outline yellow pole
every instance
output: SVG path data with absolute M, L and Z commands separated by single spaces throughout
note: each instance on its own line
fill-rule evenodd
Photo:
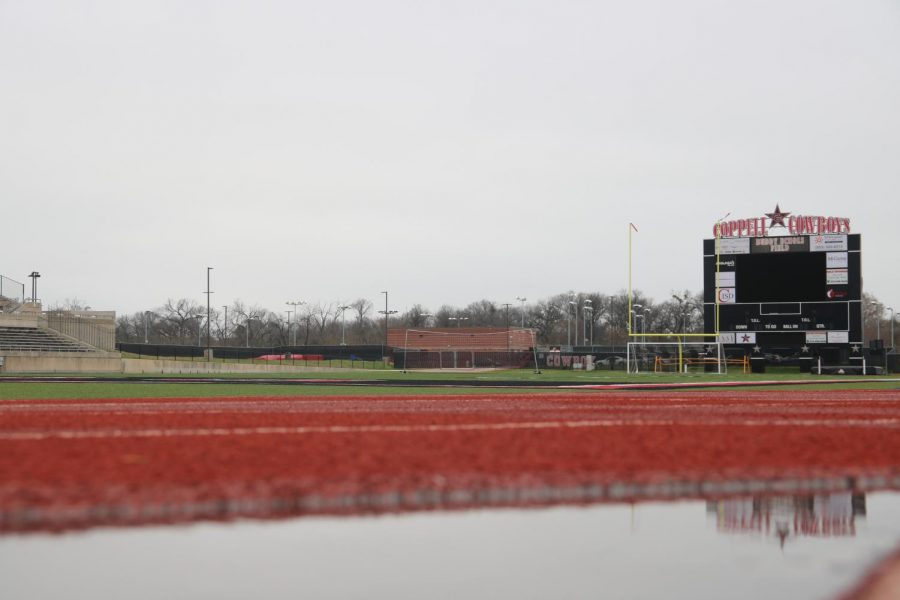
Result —
M 716 223 L 715 238 L 715 244 L 714 259 L 716 263 L 715 282 L 715 324 L 714 331 L 716 335 L 716 341 L 718 341 L 719 331 L 719 283 L 720 279 L 719 275 L 720 267 L 720 260 L 719 256 L 721 228 L 721 221 Z
M 629 338 L 633 335 L 632 328 L 632 257 L 632 230 L 637 231 L 636 227 L 631 223 L 629 223 L 628 236 L 628 311 L 626 316 L 627 320 L 627 329 Z
M 715 229 L 715 260 L 716 264 L 715 285 L 715 331 L 716 341 L 718 344 L 719 338 L 719 289 L 720 251 L 721 225 L 722 221 L 730 215 L 729 211 L 728 213 L 717 221 Z

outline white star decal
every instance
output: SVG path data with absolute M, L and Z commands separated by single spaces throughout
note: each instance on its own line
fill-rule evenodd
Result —
M 859 345 L 852 345 L 851 348 L 853 353 L 859 353 L 860 349 Z
M 761 351 L 761 347 L 759 345 L 755 345 L 753 348 L 753 350 L 755 353 L 759 353 Z
M 804 345 L 801 347 L 801 351 L 805 353 L 809 353 L 809 349 L 808 345 Z

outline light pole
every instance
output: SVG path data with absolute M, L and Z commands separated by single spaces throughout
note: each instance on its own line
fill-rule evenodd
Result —
M 506 309 L 506 333 L 507 349 L 508 353 L 510 349 L 510 326 L 509 311 L 511 304 L 509 303 L 504 303 L 502 304 Z
M 590 333 L 591 345 L 592 347 L 593 327 L 593 311 L 592 300 L 588 298 L 584 300 L 584 303 L 582 309 L 583 324 L 584 328 L 583 335 L 584 344 L 588 345 L 588 313 L 591 317 L 590 322 Z
M 342 330 L 341 344 L 339 345 L 346 346 L 345 337 L 345 311 L 352 307 L 348 305 L 342 305 L 337 308 L 341 311 L 342 327 L 341 332 Z
M 525 327 L 525 303 L 527 299 L 528 298 L 522 297 L 518 297 L 517 295 L 516 299 L 522 303 L 521 312 L 521 326 L 523 330 Z
M 223 305 L 224 313 L 223 338 L 224 343 L 227 345 L 228 331 L 227 326 L 228 328 L 228 324 L 227 315 L 228 309 L 227 305 Z
M 36 301 L 36 296 L 37 286 L 36 282 L 37 278 L 41 277 L 40 272 L 34 271 L 28 275 L 32 280 L 32 296 L 31 300 L 34 304 Z
M 144 311 L 144 330 L 145 328 L 144 334 L 145 332 L 144 339 L 144 344 L 148 344 L 149 343 L 148 338 L 148 332 L 149 334 L 148 327 L 149 318 L 150 311 Z
M 206 357 L 209 362 L 212 358 L 210 350 L 210 322 L 211 310 L 210 301 L 211 297 L 210 284 L 210 273 L 213 267 L 207 267 L 207 288 L 206 292 L 207 298 L 206 333 Z
M 880 321 L 881 307 L 877 302 L 873 304 L 875 310 L 874 314 L 876 322 L 876 340 L 880 340 Z
M 291 333 L 292 323 L 291 316 L 294 311 L 289 309 L 285 311 L 287 314 L 287 326 L 288 332 L 287 330 L 286 342 L 291 339 Z
M 635 309 L 643 308 L 643 304 L 636 304 L 638 303 L 632 305 L 631 314 L 629 320 L 629 324 L 630 334 L 636 334 L 636 326 L 637 312 Z
M 397 312 L 396 310 L 392 311 L 389 310 L 388 297 L 388 291 L 381 291 L 385 296 L 385 311 L 379 311 L 380 314 L 384 314 L 385 321 L 384 328 L 384 352 L 388 351 L 387 350 L 388 344 L 388 323 L 389 315 Z
M 634 318 L 636 322 L 638 318 L 642 320 L 641 321 L 640 333 L 643 334 L 644 328 L 644 323 L 645 315 L 643 314 L 635 314 Z M 635 328 L 637 331 L 637 326 L 635 323 Z
M 203 317 L 202 313 L 196 315 L 196 318 L 198 318 L 198 347 L 202 347 L 202 333 Z
M 891 322 L 891 351 L 893 352 L 895 348 L 894 333 L 894 309 L 891 307 L 887 307 L 887 310 L 891 311 L 890 324 Z
M 572 307 L 572 313 L 573 311 L 575 321 L 573 330 L 575 346 L 579 345 L 578 344 L 578 307 L 577 296 L 573 293 L 571 296 L 572 300 L 569 301 L 569 303 Z
M 296 317 L 299 312 L 297 308 L 298 306 L 306 304 L 305 301 L 287 301 L 285 305 L 292 305 L 294 312 L 294 319 L 296 322 Z M 293 336 L 292 345 L 296 346 L 296 329 L 295 327 Z
M 642 320 L 642 343 L 646 343 L 645 335 L 646 325 L 646 318 Z M 650 308 L 646 308 L 644 312 L 645 317 L 649 315 L 651 311 L 651 309 Z
M 245 327 L 246 341 L 246 347 L 249 347 L 249 340 L 250 324 L 251 320 L 259 318 L 255 315 L 247 314 L 246 317 Z

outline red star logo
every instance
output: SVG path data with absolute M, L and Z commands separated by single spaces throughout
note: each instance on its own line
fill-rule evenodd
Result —
M 781 212 L 778 204 L 776 204 L 775 212 L 771 213 L 765 213 L 765 215 L 771 219 L 769 227 L 773 227 L 777 225 L 785 228 L 784 218 L 792 213 L 786 212 Z
M 742 342 L 746 343 L 750 341 L 750 336 L 746 334 L 745 334 L 743 335 L 742 336 Z

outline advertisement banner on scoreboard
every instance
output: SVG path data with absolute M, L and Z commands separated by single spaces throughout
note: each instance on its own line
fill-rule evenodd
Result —
M 718 241 L 718 254 L 750 254 L 750 238 L 720 238 Z
M 826 255 L 826 268 L 848 268 L 848 252 L 828 252 Z
M 727 344 L 731 344 L 735 343 L 735 332 L 719 332 L 718 339 L 719 343 Z
M 806 344 L 814 344 L 827 343 L 827 332 L 821 331 L 817 331 L 813 332 L 811 331 L 806 333 Z
M 734 287 L 727 287 L 725 288 L 720 288 L 718 291 L 718 302 L 722 304 L 732 304 L 736 302 L 736 295 Z
M 839 234 L 832 234 L 830 235 L 822 235 L 812 236 L 808 239 L 810 240 L 809 250 L 814 252 L 821 251 L 829 252 L 836 251 L 848 251 L 848 240 L 847 235 Z
M 828 343 L 849 343 L 849 331 L 828 331 Z
M 721 271 L 717 273 L 717 287 L 722 288 L 728 287 L 729 288 L 734 288 L 736 284 L 735 273 L 734 271 Z
M 831 268 L 826 270 L 826 283 L 829 285 L 845 285 L 849 283 L 848 269 L 844 268 Z

